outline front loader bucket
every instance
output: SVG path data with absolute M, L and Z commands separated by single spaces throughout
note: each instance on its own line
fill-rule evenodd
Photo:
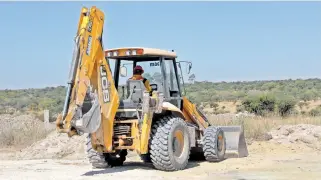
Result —
M 229 154 L 237 154 L 235 155 L 239 158 L 248 156 L 248 151 L 245 139 L 244 132 L 242 126 L 219 126 L 224 132 L 226 139 L 226 153 Z

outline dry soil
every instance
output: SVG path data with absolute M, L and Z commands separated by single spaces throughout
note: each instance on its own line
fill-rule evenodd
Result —
M 93 169 L 85 157 L 84 148 L 84 137 L 77 137 L 70 139 L 63 135 L 59 135 L 55 133 L 50 134 L 47 138 L 19 151 L 12 149 L 1 149 L 0 154 L 2 159 L 0 165 L 0 179 L 81 179 L 118 179 L 180 179 L 234 179 L 238 180 L 253 179 L 265 179 L 269 180 L 274 179 L 320 179 L 321 175 L 321 158 L 319 133 L 320 127 L 307 125 L 298 125 L 294 126 L 286 126 L 278 127 L 270 133 L 270 141 L 255 142 L 248 144 L 249 156 L 244 158 L 230 158 L 218 163 L 209 163 L 205 161 L 191 161 L 185 170 L 176 172 L 164 172 L 155 170 L 151 164 L 143 164 L 135 154 L 130 153 L 124 166 L 107 169 Z

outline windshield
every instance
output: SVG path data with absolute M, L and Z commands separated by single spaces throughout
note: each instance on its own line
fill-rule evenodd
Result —
M 150 61 L 145 61 L 137 62 L 136 66 L 137 65 L 141 65 L 144 70 L 144 73 L 141 75 L 145 78 L 149 80 L 151 84 L 156 83 L 161 83 L 162 81 L 161 71 L 160 62 L 159 60 Z
M 128 60 L 120 59 L 116 59 L 108 58 L 109 63 L 113 76 L 114 80 L 115 79 L 114 74 L 116 66 L 116 61 L 120 61 L 120 67 L 118 68 L 125 67 L 126 67 L 127 75 L 125 76 L 121 76 L 120 74 L 116 75 L 118 76 L 118 85 L 117 89 L 120 94 L 120 98 L 122 99 L 127 96 L 126 91 L 126 84 L 127 80 L 131 78 L 133 75 L 134 61 L 132 59 Z M 162 84 L 162 75 L 161 71 L 160 60 L 156 60 L 154 59 L 159 59 L 154 57 L 149 60 L 150 59 L 144 59 L 144 61 L 137 61 L 136 60 L 136 65 L 140 65 L 143 68 L 144 72 L 142 75 L 145 78 L 150 81 L 150 84 Z M 125 92 L 123 92 L 123 88 L 125 88 Z

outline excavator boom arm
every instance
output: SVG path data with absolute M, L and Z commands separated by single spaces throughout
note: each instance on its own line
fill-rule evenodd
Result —
M 105 18 L 104 13 L 94 6 L 90 9 L 83 7 L 82 9 L 79 21 L 73 58 L 71 65 L 65 102 L 63 112 L 57 119 L 57 128 L 58 132 L 66 133 L 70 136 L 81 133 L 92 133 L 92 139 L 94 149 L 99 148 L 104 151 L 111 151 L 112 147 L 112 142 L 113 122 L 119 103 L 119 98 L 117 90 L 115 86 L 109 64 L 105 56 L 102 41 L 103 27 Z

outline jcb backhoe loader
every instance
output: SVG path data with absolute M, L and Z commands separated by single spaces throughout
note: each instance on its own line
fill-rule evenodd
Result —
M 177 56 L 175 52 L 149 48 L 120 48 L 104 51 L 102 41 L 103 29 L 105 17 L 103 12 L 94 6 L 89 9 L 84 7 L 81 11 L 74 52 L 70 72 L 66 97 L 63 111 L 56 120 L 58 133 L 68 133 L 68 136 L 88 134 L 87 149 L 89 159 L 93 166 L 99 168 L 122 165 L 126 158 L 127 151 L 136 151 L 143 161 L 152 163 L 156 169 L 167 171 L 181 170 L 185 168 L 192 153 L 201 152 L 207 161 L 213 162 L 223 160 L 227 150 L 236 150 L 240 156 L 248 156 L 242 128 L 238 126 L 232 127 L 222 127 L 212 126 L 202 112 L 182 94 L 182 71 L 181 62 L 176 60 Z M 145 72 L 154 73 L 154 81 L 151 80 L 152 91 L 147 91 L 142 80 L 132 80 L 128 78 L 126 65 L 130 65 L 131 69 L 138 65 L 145 67 Z M 187 63 L 189 72 L 192 67 L 192 63 Z M 121 87 L 123 77 L 125 85 Z M 111 67 L 114 63 L 113 71 Z

